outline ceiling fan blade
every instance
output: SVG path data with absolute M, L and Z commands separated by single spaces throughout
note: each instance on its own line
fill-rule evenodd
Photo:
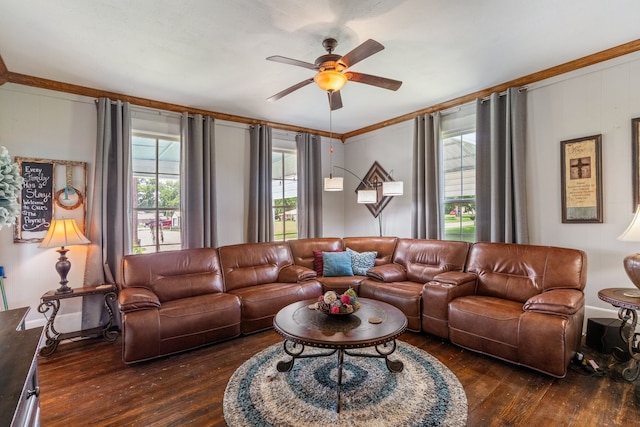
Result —
M 350 81 L 371 85 L 394 91 L 400 88 L 402 81 L 395 80 L 378 76 L 354 72 L 347 72 L 345 74 Z
M 339 109 L 343 107 L 340 91 L 337 91 L 333 92 L 328 92 L 328 93 L 330 108 L 333 111 Z
M 308 62 L 298 60 L 277 55 L 276 56 L 272 56 L 265 58 L 268 60 L 281 63 L 298 66 L 314 70 L 317 70 L 318 68 L 316 65 Z
M 348 68 L 359 62 L 380 51 L 384 49 L 384 46 L 378 42 L 372 39 L 369 39 L 364 42 L 342 57 L 338 62 L 342 63 Z
M 294 85 L 272 96 L 267 99 L 269 101 L 275 101 L 289 94 L 294 91 L 303 87 L 313 82 L 313 78 L 312 78 L 305 80 Z

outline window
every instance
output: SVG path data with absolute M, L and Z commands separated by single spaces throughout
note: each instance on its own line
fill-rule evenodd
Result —
M 180 135 L 158 135 L 138 131 L 134 131 L 132 137 L 132 169 L 133 177 L 132 184 L 133 188 L 132 195 L 132 238 L 133 244 L 132 253 L 145 253 L 181 249 L 180 224 Z
M 476 145 L 475 123 L 476 119 L 475 103 L 470 103 L 441 116 L 440 167 L 440 207 L 442 215 L 441 234 L 445 240 L 460 240 L 474 243 L 476 239 Z
M 297 217 L 297 155 L 295 150 L 291 149 L 272 148 L 272 193 L 274 241 L 283 241 L 293 239 L 297 239 L 298 235 Z
M 461 240 L 469 242 L 475 242 L 476 192 L 475 178 L 476 172 L 476 153 L 475 132 L 446 137 L 442 141 L 442 154 L 443 158 L 442 185 L 443 190 L 442 205 L 444 212 L 444 240 Z

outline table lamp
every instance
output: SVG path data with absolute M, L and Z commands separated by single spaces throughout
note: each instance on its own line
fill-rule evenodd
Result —
M 624 294 L 631 297 L 640 298 L 640 257 L 640 253 L 636 253 L 626 256 L 623 262 L 626 273 L 634 285 L 639 289 L 627 292 Z M 627 228 L 617 239 L 623 241 L 640 242 L 640 205 L 638 205 L 634 218 Z
M 60 276 L 61 281 L 59 282 L 61 286 L 56 290 L 56 294 L 64 294 L 73 292 L 73 289 L 67 286 L 67 275 L 71 268 L 71 264 L 66 255 L 69 250 L 66 246 L 91 243 L 83 234 L 74 219 L 60 219 L 58 220 L 52 220 L 46 236 L 38 247 L 42 248 L 61 247 L 57 251 L 60 255 L 56 265 L 56 270 Z

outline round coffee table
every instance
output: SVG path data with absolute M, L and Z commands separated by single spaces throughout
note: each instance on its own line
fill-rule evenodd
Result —
M 392 372 L 400 372 L 403 368 L 402 362 L 388 358 L 396 349 L 395 339 L 407 329 L 407 318 L 399 309 L 387 303 L 364 298 L 357 298 L 362 307 L 351 315 L 328 315 L 308 307 L 317 300 L 300 301 L 286 306 L 277 313 L 274 319 L 274 329 L 285 338 L 283 351 L 293 359 L 286 361 L 281 361 L 276 365 L 279 372 L 291 371 L 296 359 L 329 356 L 338 353 L 337 411 L 340 412 L 340 392 L 342 380 L 343 359 L 345 354 L 351 356 L 384 358 L 387 368 Z M 325 348 L 330 351 L 304 355 L 305 346 Z M 373 346 L 378 354 L 354 352 L 350 350 Z

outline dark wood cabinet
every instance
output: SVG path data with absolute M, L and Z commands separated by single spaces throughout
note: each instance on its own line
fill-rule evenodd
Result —
M 40 426 L 39 388 L 37 370 L 37 352 L 43 329 L 42 327 L 30 329 L 25 329 L 25 317 L 30 308 L 25 307 L 16 309 L 0 312 L 0 426 Z

